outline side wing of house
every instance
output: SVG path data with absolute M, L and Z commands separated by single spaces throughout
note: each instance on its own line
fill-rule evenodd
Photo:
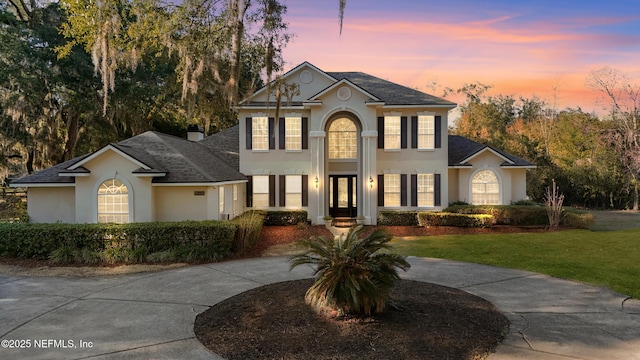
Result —
M 15 181 L 11 186 L 28 188 L 28 212 L 32 222 L 46 222 L 86 223 L 107 222 L 120 223 L 135 222 L 227 219 L 240 212 L 238 194 L 246 181 L 245 177 L 228 166 L 203 146 L 186 140 L 152 132 L 147 132 L 119 143 L 108 145 L 97 151 Z
M 449 136 L 450 155 L 449 178 L 450 179 L 449 198 L 451 202 L 460 201 L 476 205 L 490 204 L 495 205 L 504 205 L 526 199 L 526 171 L 536 167 L 534 164 L 514 156 L 459 136 Z

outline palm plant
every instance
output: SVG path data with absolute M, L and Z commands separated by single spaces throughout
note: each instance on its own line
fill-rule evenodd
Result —
M 319 313 L 335 311 L 341 316 L 348 313 L 369 315 L 381 312 L 386 309 L 391 289 L 399 278 L 397 268 L 407 271 L 411 267 L 405 257 L 387 252 L 391 247 L 388 243 L 392 237 L 383 231 L 378 229 L 362 240 L 358 236 L 363 226 L 356 226 L 351 228 L 346 237 L 326 239 L 322 237 L 317 237 L 299 241 L 298 244 L 305 249 L 304 253 L 290 257 L 291 269 L 299 265 L 308 264 L 316 267 L 314 273 L 316 280 L 306 293 L 305 298 L 306 303 L 310 305 Z

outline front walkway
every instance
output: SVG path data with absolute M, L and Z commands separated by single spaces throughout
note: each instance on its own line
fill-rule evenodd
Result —
M 85 358 L 108 359 L 217 359 L 194 337 L 193 326 L 195 316 L 217 302 L 247 290 L 267 284 L 310 277 L 312 268 L 300 266 L 289 272 L 286 257 L 270 257 L 208 264 L 158 272 L 106 277 L 83 278 L 21 277 L 0 275 L 0 337 L 3 341 L 0 355 L 1 359 L 74 359 Z M 490 359 L 640 359 L 640 302 L 600 288 L 528 272 L 436 259 L 410 258 L 411 270 L 403 274 L 403 278 L 429 282 L 465 290 L 493 302 L 511 320 L 511 329 L 506 339 Z M 17 343 L 3 340 L 21 340 L 24 349 L 6 348 Z

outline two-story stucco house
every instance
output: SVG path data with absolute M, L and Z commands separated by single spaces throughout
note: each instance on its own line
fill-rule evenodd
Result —
M 296 93 L 276 106 L 276 97 L 265 87 L 240 103 L 237 109 L 239 121 L 237 126 L 206 138 L 196 132 L 183 139 L 154 132 L 148 132 L 15 181 L 12 186 L 28 187 L 28 212 L 34 222 L 113 222 L 225 219 L 249 209 L 305 209 L 312 223 L 322 223 L 324 217 L 363 217 L 366 224 L 376 224 L 380 210 L 412 210 L 439 211 L 455 200 L 478 204 L 506 204 L 526 198 L 526 170 L 536 166 L 525 160 L 459 136 L 448 136 L 448 112 L 455 107 L 454 103 L 360 72 L 324 72 L 306 61 L 284 75 L 286 84 L 295 84 Z

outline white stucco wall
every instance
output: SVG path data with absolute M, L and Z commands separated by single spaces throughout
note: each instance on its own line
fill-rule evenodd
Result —
M 471 169 L 451 169 L 451 172 L 457 172 L 458 175 L 457 198 L 450 199 L 450 201 L 463 201 L 471 203 L 471 178 L 478 172 L 484 170 L 492 170 L 497 176 L 500 186 L 500 194 L 501 204 L 506 205 L 526 198 L 526 169 L 520 168 L 516 168 L 502 167 L 503 159 L 488 151 L 485 151 L 468 162 L 473 166 Z M 454 193 L 450 190 L 450 194 Z
M 208 209 L 209 198 L 214 196 L 216 206 L 218 197 L 217 190 L 214 190 L 210 187 L 187 187 L 165 186 L 154 186 L 153 191 L 155 202 L 155 212 L 154 221 L 173 221 L 194 220 L 219 219 L 215 216 L 217 213 L 217 205 L 215 214 L 210 215 Z M 197 191 L 204 192 L 204 195 L 196 195 Z
M 57 222 L 68 223 L 75 223 L 76 219 L 75 188 L 71 186 L 69 187 L 29 187 L 28 192 L 27 208 L 31 223 L 53 223 Z
M 153 221 L 153 194 L 150 177 L 137 177 L 131 173 L 138 169 L 139 165 L 111 150 L 108 150 L 88 162 L 82 166 L 90 170 L 89 176 L 76 177 L 76 223 L 97 223 L 97 192 L 99 187 L 104 181 L 115 178 L 121 181 L 127 186 L 129 193 L 130 222 L 146 222 Z

